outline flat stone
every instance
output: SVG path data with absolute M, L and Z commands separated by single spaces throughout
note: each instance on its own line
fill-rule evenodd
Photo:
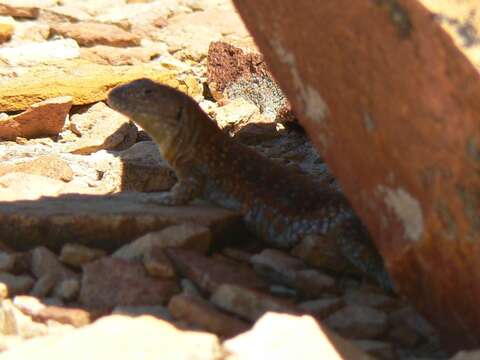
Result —
M 5 15 L 22 18 L 37 18 L 39 14 L 39 9 L 42 7 L 46 7 L 54 5 L 56 1 L 50 0 L 24 0 L 20 1 L 16 0 L 2 0 L 0 3 L 0 15 Z
M 71 181 L 73 178 L 73 170 L 65 160 L 55 155 L 43 155 L 29 161 L 22 161 L 11 164 L 0 164 L 0 177 L 11 172 L 33 174 L 67 182 Z
M 40 42 L 34 42 L 14 47 L 4 47 L 0 49 L 0 60 L 6 64 L 12 66 L 31 66 L 46 63 L 50 61 L 72 59 L 80 57 L 80 48 L 76 41 L 72 39 L 59 39 L 61 40 L 56 40 Z
M 92 16 L 88 12 L 78 6 L 70 5 L 61 5 L 59 6 L 54 6 L 46 8 L 41 8 L 39 16 L 39 20 L 44 21 L 48 23 L 76 22 L 87 21 L 92 21 Z
M 303 294 L 304 297 L 313 298 L 324 295 L 327 293 L 333 293 L 338 292 L 335 279 L 328 275 L 316 270 L 310 269 L 298 271 L 295 274 L 295 281 L 293 287 Z
M 9 335 L 18 335 L 24 338 L 30 338 L 47 335 L 48 330 L 46 325 L 34 322 L 30 317 L 24 314 L 12 304 L 11 300 L 5 300 L 1 303 L 0 310 L 0 334 Z
M 114 25 L 105 24 L 94 22 L 83 22 L 79 23 L 60 23 L 51 25 L 51 35 L 59 35 L 74 39 L 82 46 L 105 45 L 122 47 L 135 46 L 139 46 L 140 44 L 141 38 L 122 29 Z
M 21 114 L 12 116 L 5 119 L 0 120 L 0 138 L 4 140 L 13 140 L 17 137 L 30 138 L 49 136 L 58 134 L 62 129 L 72 104 L 72 99 L 69 95 L 63 97 L 53 98 L 38 103 L 32 104 L 30 108 Z
M 323 319 L 331 315 L 342 308 L 345 305 L 342 299 L 335 297 L 321 299 L 311 300 L 300 303 L 298 306 L 299 309 L 319 319 Z
M 363 305 L 387 311 L 394 309 L 398 305 L 399 301 L 394 298 L 374 291 L 370 289 L 366 288 L 367 289 L 350 289 L 345 292 L 344 299 L 345 303 L 353 305 Z
M 194 325 L 209 332 L 216 334 L 217 336 L 229 338 L 237 335 L 247 330 L 249 326 L 247 323 L 229 315 L 217 309 L 209 302 L 197 296 L 180 294 L 172 297 L 168 305 L 168 309 L 174 318 L 181 320 Z
M 312 317 L 306 316 L 296 316 L 287 314 L 267 313 L 257 321 L 252 330 L 224 342 L 224 348 L 231 354 L 231 358 L 240 360 L 255 359 L 271 359 L 282 360 L 297 359 L 312 360 L 317 359 L 334 360 L 363 360 L 374 359 L 351 343 L 324 328 L 320 327 Z
M 164 252 L 162 248 L 154 247 L 146 250 L 143 256 L 143 264 L 145 268 L 149 275 L 157 277 L 166 278 L 176 278 L 176 272 L 174 267 L 172 263 L 169 259 Z
M 304 269 L 305 265 L 300 259 L 293 257 L 282 251 L 274 249 L 264 249 L 261 253 L 253 255 L 250 260 L 255 270 L 265 276 L 267 276 L 272 280 L 287 285 L 291 285 L 295 280 L 295 275 L 296 271 Z
M 63 246 L 60 253 L 59 257 L 59 261 L 70 266 L 79 267 L 87 263 L 91 262 L 100 258 L 106 255 L 106 252 L 103 250 L 84 246 L 80 244 L 74 243 L 68 243 Z
M 154 305 L 150 306 L 117 306 L 112 310 L 112 315 L 125 315 L 131 317 L 137 317 L 145 315 L 149 315 L 166 321 L 172 321 L 173 319 L 167 307 L 158 305 Z
M 60 180 L 38 175 L 28 174 L 20 172 L 11 172 L 0 177 L 0 201 L 7 202 L 26 200 L 36 200 L 45 196 L 56 196 L 65 192 L 70 192 L 66 188 L 65 182 Z
M 46 323 L 51 320 L 55 321 L 62 324 L 67 324 L 71 325 L 75 327 L 81 327 L 90 324 L 92 321 L 92 317 L 89 312 L 79 308 L 71 308 L 52 306 L 48 306 L 42 309 L 41 309 L 32 315 L 32 319 L 37 322 Z
M 67 144 L 65 151 L 75 154 L 86 155 L 103 149 L 108 150 L 123 150 L 132 146 L 135 142 L 137 135 L 137 128 L 127 117 L 111 109 L 104 102 L 99 102 L 86 108 L 80 113 L 72 115 L 70 119 L 70 129 L 79 136 L 78 140 Z
M 155 279 L 147 276 L 143 266 L 120 259 L 110 258 L 104 258 L 84 266 L 80 296 L 80 302 L 85 306 L 91 308 L 112 308 L 119 305 L 154 305 L 167 303 L 172 296 L 179 291 L 176 281 Z M 114 288 L 111 284 L 115 284 Z
M 125 245 L 113 253 L 111 256 L 128 260 L 142 260 L 147 252 L 149 252 L 154 248 L 178 247 L 193 250 L 205 254 L 207 251 L 212 241 L 212 235 L 208 227 L 195 224 L 181 224 L 168 227 L 159 231 L 146 234 L 129 244 Z
M 151 64 L 113 67 L 104 65 L 95 64 L 81 60 L 73 59 L 32 66 L 14 78 L 4 79 L 0 90 L 0 112 L 24 110 L 35 103 L 67 94 L 73 98 L 72 103 L 76 105 L 89 104 L 106 99 L 108 90 L 119 84 L 143 77 L 147 77 L 170 86 L 188 91 L 188 87 L 181 81 L 177 80 L 174 72 L 165 70 L 162 66 Z
M 295 313 L 296 311 L 292 303 L 274 297 L 258 291 L 234 285 L 221 285 L 212 295 L 210 301 L 220 308 L 248 320 L 253 321 L 257 320 L 268 311 L 292 313 Z
M 44 198 L 35 202 L 27 201 L 5 202 L 0 204 L 0 241 L 19 249 L 27 249 L 37 246 L 45 245 L 50 248 L 59 249 L 65 244 L 71 242 L 73 238 L 82 245 L 111 250 L 129 242 L 146 233 L 158 230 L 170 225 L 189 222 L 207 226 L 212 232 L 214 239 L 221 239 L 228 236 L 240 236 L 245 231 L 239 214 L 216 207 L 195 205 L 178 207 L 158 206 L 146 203 L 144 194 L 135 194 L 131 193 L 108 196 L 66 195 L 55 198 Z
M 378 337 L 384 333 L 387 329 L 387 315 L 380 311 L 369 307 L 357 305 L 349 305 L 329 316 L 324 320 L 324 324 L 328 326 L 339 333 L 339 334 L 349 338 L 364 339 L 373 339 Z
M 168 257 L 173 263 L 180 273 L 180 274 L 194 282 L 200 289 L 208 293 L 212 293 L 224 284 L 240 285 L 249 288 L 266 288 L 266 283 L 254 273 L 254 271 L 245 265 L 213 259 L 200 254 L 194 251 L 180 248 L 169 248 L 164 250 Z
M 213 117 L 221 129 L 227 130 L 233 132 L 237 132 L 249 123 L 260 117 L 260 112 L 257 106 L 248 100 L 241 98 L 231 100 L 226 104 L 215 109 L 213 113 Z
M 87 358 L 94 360 L 105 359 L 105 354 L 114 359 L 129 359 L 136 358 L 148 360 L 158 359 L 167 360 L 189 359 L 210 360 L 219 360 L 224 356 L 216 336 L 207 333 L 182 331 L 167 322 L 148 316 L 134 318 L 118 315 L 114 315 L 100 319 L 91 325 L 60 336 L 51 336 L 20 345 L 2 354 L 2 360 L 16 359 L 31 360 L 40 358 L 53 360 L 60 359 L 67 359 L 78 360 Z
M 32 296 L 23 295 L 19 295 L 14 297 L 13 302 L 16 308 L 23 312 L 25 315 L 32 316 L 48 306 L 41 301 L 37 298 Z
M 34 285 L 34 281 L 32 277 L 28 275 L 13 275 L 9 273 L 0 273 L 0 283 L 4 283 L 8 290 L 8 295 L 11 297 L 20 294 L 24 294 L 28 292 L 32 287 Z
M 137 65 L 151 61 L 153 58 L 161 53 L 160 49 L 152 47 L 133 47 L 123 48 L 101 45 L 97 45 L 89 48 L 82 48 L 80 51 L 80 58 L 91 61 L 99 64 L 119 66 L 120 65 Z

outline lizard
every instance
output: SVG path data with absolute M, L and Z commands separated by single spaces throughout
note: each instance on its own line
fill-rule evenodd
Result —
M 274 247 L 291 249 L 306 236 L 319 236 L 325 243 L 325 247 L 332 256 L 326 255 L 326 263 L 335 266 L 342 262 L 339 258 L 377 282 L 386 289 L 392 290 L 392 284 L 381 257 L 374 246 L 367 231 L 342 194 L 319 186 L 311 179 L 265 157 L 225 134 L 211 118 L 203 111 L 195 100 L 180 91 L 145 78 L 116 86 L 108 92 L 107 102 L 110 107 L 128 117 L 143 128 L 157 144 L 162 155 L 175 172 L 178 181 L 168 192 L 150 193 L 147 201 L 164 205 L 184 205 L 196 198 L 201 198 L 223 207 L 241 212 L 248 229 L 266 243 Z

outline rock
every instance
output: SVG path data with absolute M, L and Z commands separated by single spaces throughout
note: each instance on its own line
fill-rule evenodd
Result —
M 48 331 L 47 327 L 43 324 L 33 322 L 29 316 L 25 315 L 18 309 L 14 306 L 10 300 L 5 300 L 1 303 L 0 310 L 0 334 L 7 335 L 18 335 L 24 338 L 30 338 L 47 335 Z
M 17 137 L 29 138 L 56 135 L 60 132 L 64 125 L 65 119 L 69 112 L 72 104 L 72 98 L 67 96 L 49 99 L 32 105 L 23 113 L 0 120 L 0 139 L 7 140 L 13 140 Z
M 2 23 L 0 23 L 0 44 L 3 43 L 8 42 L 11 38 L 14 31 L 14 27 L 10 24 Z
M 304 297 L 312 298 L 317 297 L 329 292 L 337 292 L 336 282 L 334 278 L 331 277 L 316 270 L 310 269 L 298 271 L 295 274 L 295 278 L 294 287 L 302 293 Z
M 210 301 L 220 308 L 248 320 L 253 321 L 257 320 L 268 311 L 272 311 L 290 313 L 295 313 L 295 309 L 290 302 L 273 297 L 261 292 L 239 286 L 226 284 L 218 287 L 211 297 Z
M 237 98 L 229 102 L 225 105 L 217 108 L 214 112 L 214 118 L 220 128 L 236 133 L 249 123 L 254 119 L 259 117 L 260 113 L 258 107 L 248 100 L 241 98 Z
M 76 299 L 79 293 L 80 287 L 80 282 L 78 278 L 68 278 L 70 279 L 65 279 L 61 281 L 55 286 L 53 295 L 58 298 L 69 301 Z
M 65 195 L 58 198 L 46 198 L 35 202 L 27 201 L 17 201 L 13 203 L 0 203 L 0 240 L 19 249 L 25 249 L 43 245 L 53 249 L 59 249 L 74 238 L 79 244 L 111 250 L 129 242 L 146 233 L 158 230 L 170 225 L 188 222 L 208 226 L 212 232 L 214 240 L 230 236 L 241 236 L 245 231 L 239 214 L 220 208 L 196 205 L 179 207 L 159 206 L 145 203 L 143 194 L 120 194 L 102 197 L 82 195 Z M 49 236 L 44 236 L 46 230 Z
M 60 39 L 45 42 L 35 43 L 29 43 L 14 47 L 5 47 L 0 49 L 0 61 L 12 66 L 30 66 L 47 63 L 50 61 L 72 59 L 80 57 L 80 50 L 76 41 L 71 39 Z
M 5 336 L 1 336 L 0 339 L 0 353 L 11 349 L 17 346 L 23 342 L 25 340 L 18 336 L 12 335 L 9 335 Z
M 208 83 L 213 95 L 218 99 L 224 96 L 230 99 L 242 98 L 247 100 L 256 105 L 264 117 L 281 122 L 288 121 L 294 118 L 287 100 L 278 86 L 273 79 L 261 54 L 250 49 L 242 49 L 231 44 L 219 41 L 210 43 L 208 54 Z
M 41 297 L 47 296 L 52 289 L 58 295 L 63 294 L 62 298 L 70 298 L 77 293 L 75 290 L 73 295 L 69 290 L 66 294 L 63 288 L 65 286 L 64 281 L 77 278 L 75 273 L 68 269 L 59 261 L 54 253 L 44 247 L 37 247 L 32 252 L 32 256 L 31 271 L 37 278 L 39 280 L 32 291 L 33 295 Z
M 261 317 L 250 331 L 224 342 L 224 347 L 230 354 L 227 359 L 236 359 L 241 360 L 262 358 L 283 360 L 292 359 L 303 359 L 307 360 L 320 359 L 331 360 L 329 359 L 362 360 L 373 359 L 368 355 L 364 353 L 351 343 L 319 326 L 314 319 L 308 316 L 295 316 L 286 314 L 268 313 Z
M 0 284 L 0 301 L 2 301 L 6 299 L 9 295 L 9 291 L 7 286 L 8 285 L 2 282 Z
M 41 8 L 39 16 L 39 20 L 44 21 L 48 23 L 53 23 L 72 22 L 72 23 L 85 21 L 87 22 L 92 20 L 92 16 L 86 11 L 77 6 L 71 5 L 62 5 L 58 6 L 54 6 L 47 8 Z
M 479 359 L 480 355 L 480 350 L 476 350 L 472 351 L 462 351 L 458 352 L 455 356 L 451 357 L 450 360 L 475 360 Z
M 72 143 L 68 143 L 66 151 L 76 154 L 86 155 L 103 149 L 108 150 L 123 150 L 132 146 L 135 142 L 137 135 L 137 128 L 127 117 L 111 109 L 102 102 L 99 102 L 87 108 L 80 113 L 72 115 L 70 126 L 71 130 L 81 137 Z
M 406 347 L 413 347 L 418 344 L 421 339 L 421 335 L 412 329 L 407 326 L 403 325 L 398 325 L 392 327 L 388 332 L 388 340 L 394 344 Z
M 55 155 L 43 155 L 31 161 L 22 161 L 12 164 L 0 164 L 0 177 L 8 173 L 14 172 L 15 173 L 24 173 L 42 176 L 66 182 L 73 180 L 73 171 L 66 161 Z
M 8 295 L 10 297 L 28 292 L 34 284 L 34 280 L 30 276 L 26 275 L 14 275 L 7 273 L 0 273 L 0 283 L 5 284 L 8 290 Z
M 71 325 L 75 327 L 81 327 L 90 324 L 92 321 L 90 313 L 82 309 L 76 308 L 69 308 L 52 306 L 48 306 L 38 311 L 32 316 L 33 320 L 42 323 L 46 323 L 51 320 L 55 321 L 62 324 L 67 324 Z
M 389 323 L 393 326 L 400 326 L 405 328 L 414 333 L 419 335 L 424 338 L 432 338 L 436 333 L 435 329 L 433 328 L 431 324 L 427 321 L 420 315 L 411 307 L 407 306 L 394 311 L 389 314 Z
M 160 50 L 153 48 L 136 47 L 122 48 L 102 45 L 99 45 L 87 48 L 82 48 L 80 51 L 80 58 L 99 64 L 110 65 L 137 65 L 142 63 L 146 63 L 152 60 L 156 56 L 160 54 Z
M 0 272 L 9 272 L 14 269 L 15 265 L 15 262 L 16 258 L 14 254 L 2 251 L 0 251 Z
M 27 360 L 43 358 L 52 360 L 69 358 L 73 360 L 88 359 L 97 360 L 105 358 L 105 354 L 116 359 L 138 358 L 148 360 L 152 359 L 173 360 L 181 359 L 220 360 L 222 352 L 217 337 L 211 334 L 196 332 L 186 332 L 179 330 L 174 326 L 164 321 L 147 316 L 132 319 L 122 315 L 115 315 L 102 318 L 91 325 L 64 335 L 47 337 L 20 345 L 2 354 L 2 360 L 17 359 Z M 75 344 L 73 350 L 71 344 Z
M 142 266 L 137 264 L 120 259 L 110 258 L 104 258 L 84 266 L 80 296 L 80 302 L 86 307 L 103 309 L 104 308 L 112 308 L 119 305 L 151 305 L 164 304 L 179 290 L 175 281 L 155 279 L 147 276 Z M 110 286 L 115 283 L 115 287 Z
M 272 8 L 273 2 L 233 0 L 247 26 L 252 33 L 272 72 L 291 102 L 299 120 L 335 175 L 352 205 L 369 229 L 399 292 L 408 299 L 439 328 L 445 343 L 456 349 L 480 347 L 480 311 L 477 300 L 480 295 L 480 278 L 472 269 L 480 268 L 480 250 L 478 217 L 480 173 L 478 167 L 480 129 L 478 125 L 480 82 L 478 71 L 436 21 L 432 20 L 432 13 L 418 1 L 406 0 L 391 2 L 353 2 L 346 0 L 332 2 L 286 1 Z M 451 2 L 427 1 L 453 7 Z
M 168 310 L 165 306 L 155 305 L 152 306 L 118 306 L 113 309 L 112 315 L 125 315 L 131 317 L 138 317 L 144 315 L 149 315 L 170 322 L 174 320 Z
M 331 315 L 342 308 L 344 306 L 344 302 L 340 298 L 332 297 L 326 298 L 306 301 L 299 304 L 299 309 L 317 318 L 323 319 Z
M 235 336 L 247 330 L 248 324 L 240 320 L 226 314 L 218 310 L 207 301 L 199 297 L 181 294 L 173 297 L 169 303 L 168 308 L 173 317 L 199 327 L 218 336 L 227 338 Z
M 108 90 L 119 84 L 143 77 L 147 77 L 159 82 L 181 89 L 188 90 L 187 86 L 177 79 L 174 72 L 164 70 L 161 66 L 157 66 L 153 64 L 132 66 L 122 66 L 114 67 L 90 63 L 83 60 L 74 59 L 55 62 L 48 65 L 39 65 L 31 67 L 25 72 L 18 74 L 15 78 L 5 79 L 0 90 L 0 111 L 15 111 L 22 110 L 37 102 L 67 94 L 72 95 L 74 105 L 90 104 L 105 99 Z
M 352 342 L 356 345 L 356 346 L 364 351 L 369 354 L 378 358 L 387 360 L 392 359 L 390 360 L 398 359 L 391 344 L 384 342 L 380 341 L 368 340 L 356 340 Z
M 349 289 L 345 292 L 344 299 L 345 303 L 353 305 L 362 305 L 371 307 L 386 311 L 391 310 L 397 306 L 398 300 L 386 295 L 380 293 L 376 293 L 368 289 Z
M 98 259 L 106 255 L 106 252 L 100 249 L 93 248 L 85 246 L 75 243 L 67 243 L 62 247 L 59 259 L 62 263 L 76 267 L 79 267 L 83 265 Z
M 104 24 L 93 22 L 83 22 L 81 23 L 60 23 L 51 25 L 51 35 L 58 35 L 76 40 L 79 45 L 84 46 L 105 45 L 121 47 L 136 46 L 140 45 L 141 38 L 122 29 L 114 25 Z
M 164 250 L 168 257 L 179 271 L 181 275 L 186 277 L 192 281 L 202 290 L 208 293 L 212 293 L 224 284 L 229 284 L 243 286 L 249 288 L 266 288 L 266 283 L 255 274 L 249 267 L 239 264 L 230 263 L 223 261 L 218 261 L 202 255 L 191 250 L 176 248 L 169 248 Z
M 47 7 L 55 4 L 55 0 L 24 0 L 20 1 L 14 0 L 2 0 L 0 3 L 0 15 L 5 15 L 22 18 L 37 18 L 39 14 L 39 9 L 43 7 Z
M 169 259 L 165 254 L 162 248 L 156 247 L 152 247 L 147 249 L 143 256 L 143 264 L 145 268 L 149 275 L 157 277 L 166 278 L 172 278 L 176 277 L 176 272 L 174 267 L 172 263 Z
M 18 309 L 24 313 L 24 314 L 29 316 L 33 316 L 41 311 L 41 310 L 46 308 L 46 305 L 37 298 L 32 296 L 20 295 L 14 297 L 13 301 L 13 305 Z
M 347 305 L 347 306 L 331 315 L 325 319 L 324 324 L 328 326 L 342 335 L 349 338 L 364 339 L 370 339 L 377 338 L 385 332 L 387 328 L 387 318 L 386 314 L 378 310 L 369 307 L 357 305 Z
M 155 248 L 159 248 L 176 247 L 190 249 L 205 254 L 209 248 L 212 241 L 212 235 L 208 227 L 194 224 L 181 224 L 171 226 L 156 232 L 148 233 L 137 239 L 131 243 L 124 246 L 113 253 L 111 256 L 131 261 L 138 260 L 142 260 L 145 254 Z
M 6 202 L 10 201 L 31 200 L 36 200 L 45 196 L 56 196 L 66 191 L 65 184 L 63 181 L 50 178 L 43 176 L 14 172 L 0 177 L 0 201 Z

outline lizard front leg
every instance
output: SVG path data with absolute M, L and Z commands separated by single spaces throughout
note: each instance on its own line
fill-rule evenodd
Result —
M 149 203 L 153 203 L 161 205 L 168 205 L 172 206 L 181 205 L 186 205 L 198 196 L 201 192 L 202 185 L 200 181 L 193 177 L 188 177 L 186 178 L 182 178 L 167 192 L 157 193 L 153 193 L 145 195 L 144 201 Z

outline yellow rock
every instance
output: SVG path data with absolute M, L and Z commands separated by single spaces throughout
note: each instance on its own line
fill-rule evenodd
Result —
M 0 23 L 0 43 L 2 43 L 6 42 L 10 40 L 14 30 L 14 27 L 10 24 L 4 23 Z
M 105 99 L 108 91 L 115 86 L 138 78 L 145 77 L 173 87 L 192 95 L 199 91 L 200 85 L 193 86 L 190 78 L 187 82 L 177 79 L 177 73 L 166 69 L 164 67 L 152 64 L 147 64 L 128 66 L 112 66 L 96 64 L 76 59 L 33 66 L 16 77 L 3 80 L 0 87 L 0 112 L 24 110 L 32 104 L 51 98 L 62 96 L 72 96 L 74 105 L 94 103 Z

